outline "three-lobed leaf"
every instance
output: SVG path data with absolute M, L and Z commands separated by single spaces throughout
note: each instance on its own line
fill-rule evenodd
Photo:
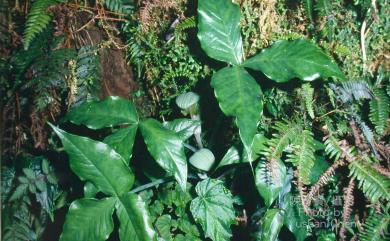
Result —
M 145 204 L 141 197 L 135 194 L 127 193 L 117 198 L 119 199 L 116 204 L 116 211 L 120 224 L 119 232 L 119 236 L 121 241 L 152 241 L 157 240 L 157 236 L 152 226 L 150 218 Z
M 69 156 L 71 169 L 83 180 L 90 181 L 100 190 L 106 194 L 115 196 L 120 195 L 130 190 L 134 182 L 134 175 L 130 168 L 126 164 L 124 159 L 114 150 L 106 144 L 98 141 L 93 140 L 88 138 L 70 134 L 52 125 L 51 126 L 52 128 L 61 140 L 65 150 Z
M 240 67 L 227 67 L 220 70 L 213 75 L 211 84 L 214 89 L 216 97 L 222 110 L 225 114 L 236 118 L 236 123 L 239 129 L 240 136 L 249 157 L 251 157 L 251 148 L 254 137 L 256 133 L 257 127 L 263 108 L 262 99 L 261 101 L 262 92 L 260 87 L 249 73 L 244 69 Z
M 148 149 L 151 154 L 158 164 L 166 171 L 174 176 L 183 190 L 187 190 L 185 189 L 187 178 L 187 162 L 184 150 L 183 140 L 179 135 L 172 131 L 165 128 L 162 124 L 157 121 L 153 119 L 146 119 L 140 123 L 140 129 L 143 136 Z
M 181 118 L 183 119 L 176 119 L 172 121 L 166 122 L 163 123 L 163 126 L 168 129 L 176 132 L 183 140 L 183 141 L 186 140 L 196 133 L 200 131 L 201 127 L 201 121 L 197 120 L 189 119 Z
M 225 188 L 222 181 L 210 179 L 206 179 L 198 183 L 195 189 L 198 197 L 191 201 L 190 209 L 195 221 L 201 225 L 205 233 L 205 236 L 210 238 L 214 241 L 227 241 L 232 235 L 230 226 L 235 223 L 235 215 L 233 205 L 233 198 L 229 190 Z
M 235 4 L 230 0 L 198 0 L 198 37 L 200 41 L 202 49 L 212 58 L 232 64 L 237 65 L 241 63 L 243 59 L 243 46 L 240 28 L 240 9 L 239 5 Z
M 139 118 L 136 109 L 133 104 L 129 101 L 120 97 L 114 96 L 110 96 L 104 100 L 83 102 L 82 104 L 73 108 L 66 114 L 65 119 L 69 120 L 73 123 L 80 125 L 81 124 L 86 126 L 91 129 L 100 129 L 106 127 L 110 127 L 123 124 L 138 124 Z
M 270 48 L 265 49 L 260 53 L 244 62 L 242 66 L 263 72 L 268 78 L 277 82 L 286 82 L 294 78 L 298 78 L 303 80 L 310 81 L 320 78 L 336 77 L 340 79 L 345 79 L 344 75 L 335 63 L 318 47 L 307 40 L 302 39 L 294 40 L 293 41 L 283 40 L 275 42 Z
M 112 148 L 118 152 L 126 161 L 130 160 L 132 156 L 132 152 L 135 139 L 137 130 L 137 125 L 133 125 L 125 128 L 121 128 L 117 130 L 113 133 L 105 138 L 103 142 L 107 144 Z
M 99 241 L 105 241 L 113 230 L 114 225 L 112 218 L 116 201 L 113 197 L 100 200 L 87 198 L 74 201 L 71 205 L 69 209 L 60 239 L 60 241 L 90 240 Z

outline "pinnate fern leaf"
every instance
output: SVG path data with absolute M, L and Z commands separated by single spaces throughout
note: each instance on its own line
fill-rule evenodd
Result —
M 387 121 L 389 117 L 389 113 L 390 101 L 384 89 L 382 89 L 376 88 L 378 89 L 374 89 L 374 97 L 370 102 L 370 112 L 369 116 L 371 121 L 375 126 L 375 129 L 378 134 L 383 134 L 387 126 Z
M 268 141 L 266 150 L 262 152 L 266 157 L 268 161 L 271 161 L 279 159 L 282 154 L 289 145 L 293 142 L 300 132 L 300 126 L 295 123 L 293 123 L 286 121 L 279 121 L 281 122 L 277 122 L 273 128 L 276 131 L 270 141 Z
M 27 49 L 34 38 L 45 29 L 50 22 L 52 18 L 52 14 L 47 11 L 49 7 L 58 3 L 58 0 L 34 0 L 32 4 L 30 11 L 28 15 L 25 29 L 24 34 L 24 48 Z
M 358 180 L 359 186 L 367 197 L 374 203 L 381 199 L 390 200 L 390 179 L 384 175 L 378 172 L 367 163 L 363 161 L 356 160 L 352 162 L 349 166 L 350 170 L 350 176 L 353 178 Z
M 390 215 L 372 213 L 369 217 L 368 217 L 363 226 L 364 227 L 362 231 L 359 236 L 361 241 L 382 241 L 389 240 L 390 238 L 388 228 L 390 221 Z
M 302 85 L 302 90 L 303 100 L 307 111 L 310 117 L 313 119 L 315 118 L 313 105 L 314 89 L 310 84 L 311 83 L 307 83 Z
M 298 170 L 298 177 L 300 181 L 304 184 L 310 184 L 310 176 L 311 168 L 313 167 L 315 158 L 314 155 L 315 150 L 314 146 L 314 142 L 313 133 L 308 130 L 304 130 L 295 141 L 293 149 L 293 153 L 289 154 L 287 161 L 291 162 Z

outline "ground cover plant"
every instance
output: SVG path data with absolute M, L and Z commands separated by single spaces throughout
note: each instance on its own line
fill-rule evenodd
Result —
M 2 240 L 77 240 L 164 241 L 289 240 L 389 240 L 390 206 L 390 124 L 389 43 L 390 9 L 388 1 L 327 1 L 225 0 L 55 1 L 51 0 L 17 1 L 0 0 L 1 38 L 0 54 L 1 108 L 2 114 L 0 123 L 2 232 Z

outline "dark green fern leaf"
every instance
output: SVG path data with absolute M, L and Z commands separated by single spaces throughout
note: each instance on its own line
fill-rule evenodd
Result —
M 302 0 L 303 5 L 305 9 L 307 15 L 310 21 L 313 22 L 313 10 L 314 6 L 313 8 L 314 1 L 312 0 Z
M 298 176 L 299 180 L 304 184 L 310 184 L 310 175 L 311 169 L 314 165 L 315 156 L 314 155 L 315 150 L 314 145 L 313 133 L 308 130 L 303 130 L 295 140 L 292 153 L 288 155 L 287 161 L 292 163 L 296 167 L 298 171 Z
M 131 13 L 134 7 L 133 4 L 133 0 L 104 0 L 103 2 L 106 7 L 112 11 L 119 13 Z
M 390 236 L 388 228 L 390 221 L 390 217 L 389 215 L 373 213 L 367 218 L 363 226 L 363 229 L 359 235 L 361 241 L 381 241 L 390 240 Z
M 313 104 L 314 92 L 314 88 L 308 83 L 302 85 L 302 90 L 303 100 L 307 111 L 310 117 L 313 119 L 315 118 Z
M 380 199 L 390 200 L 390 179 L 378 172 L 367 163 L 363 161 L 353 161 L 349 166 L 351 172 L 350 175 L 353 178 L 358 180 L 359 184 L 359 188 L 361 188 L 365 195 L 374 203 L 375 203 Z
M 191 28 L 195 28 L 196 26 L 196 20 L 194 16 L 187 18 L 181 21 L 176 25 L 175 30 L 175 31 L 180 32 L 184 31 Z
M 370 112 L 369 116 L 371 121 L 375 126 L 375 129 L 378 134 L 383 134 L 385 130 L 387 127 L 387 123 L 389 116 L 390 101 L 384 89 L 375 88 L 373 92 L 374 92 L 374 97 L 370 102 Z
M 24 48 L 27 49 L 34 38 L 45 29 L 50 22 L 52 18 L 52 14 L 47 11 L 49 7 L 60 2 L 56 0 L 34 0 L 32 4 L 30 11 L 27 18 L 26 25 L 24 33 Z
M 340 146 L 339 145 L 339 141 L 332 135 L 331 135 L 327 137 L 324 143 L 325 145 L 325 152 L 328 156 L 336 161 L 340 158 L 342 154 L 342 150 Z
M 277 132 L 273 134 L 273 136 L 267 143 L 268 148 L 262 153 L 266 156 L 266 157 L 268 161 L 272 161 L 280 158 L 280 157 L 287 147 L 299 136 L 301 129 L 299 125 L 286 121 L 281 121 L 276 123 L 273 129 L 277 131 Z

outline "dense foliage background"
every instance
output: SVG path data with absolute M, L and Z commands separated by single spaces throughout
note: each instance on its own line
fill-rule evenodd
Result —
M 390 8 L 387 0 L 304 0 L 298 1 L 278 0 L 118 0 L 84 1 L 58 0 L 10 1 L 0 0 L 0 123 L 2 240 L 19 240 L 183 240 L 389 240 L 390 160 L 390 87 L 389 83 L 390 55 Z

